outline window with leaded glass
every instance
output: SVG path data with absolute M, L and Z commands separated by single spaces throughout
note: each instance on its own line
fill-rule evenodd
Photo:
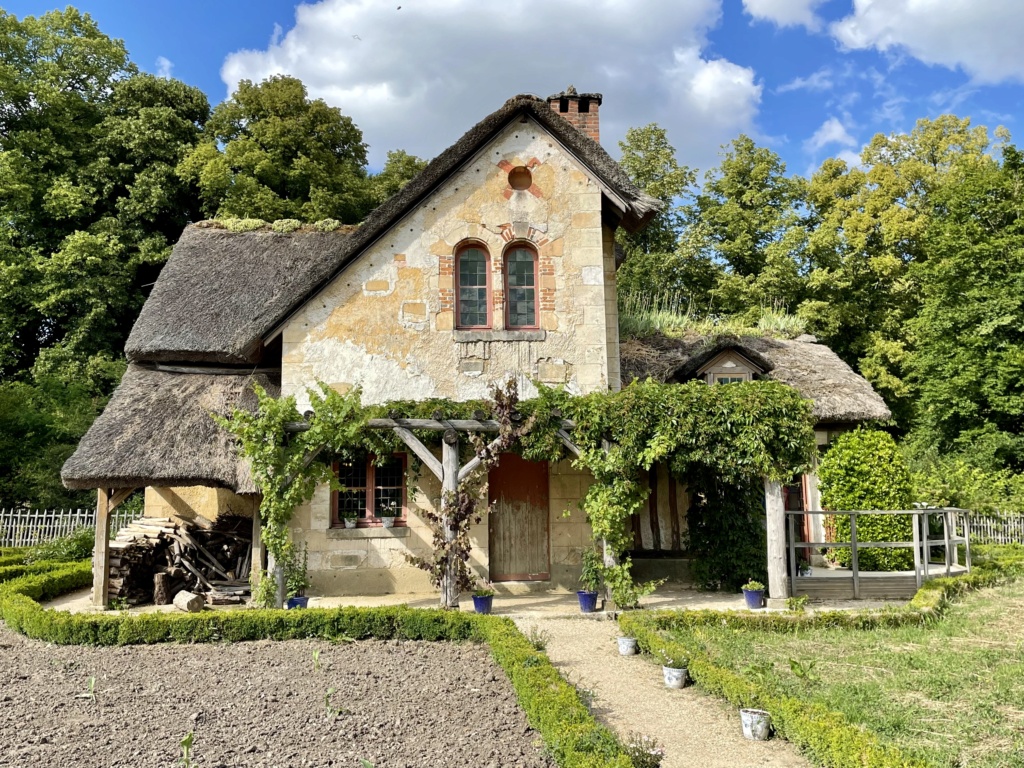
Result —
M 511 329 L 520 328 L 533 328 L 537 326 L 537 260 L 535 252 L 527 248 L 517 247 L 507 253 L 505 264 L 505 283 L 507 315 L 507 327 Z
M 334 468 L 343 490 L 333 493 L 332 525 L 341 527 L 345 518 L 354 518 L 358 527 L 379 526 L 381 517 L 396 517 L 395 525 L 405 525 L 405 458 L 402 454 L 386 457 L 380 464 L 373 455 L 349 461 L 335 462 Z
M 457 303 L 457 325 L 461 328 L 486 328 L 490 326 L 489 298 L 489 256 L 482 248 L 470 247 L 459 252 L 456 259 Z

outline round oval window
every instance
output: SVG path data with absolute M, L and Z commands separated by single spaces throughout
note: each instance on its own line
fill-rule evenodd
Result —
M 524 190 L 529 189 L 532 184 L 532 175 L 529 169 L 524 166 L 519 166 L 512 169 L 508 175 L 508 180 L 511 187 L 515 190 Z

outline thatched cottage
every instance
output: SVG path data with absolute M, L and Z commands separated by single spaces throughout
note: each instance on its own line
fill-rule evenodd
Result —
M 125 346 L 129 366 L 120 387 L 61 472 L 69 488 L 98 488 L 105 509 L 131 489 L 144 488 L 146 515 L 187 520 L 233 513 L 258 518 L 258 490 L 227 435 L 208 415 L 253 406 L 252 383 L 307 404 L 306 390 L 320 380 L 342 392 L 358 385 L 365 403 L 436 397 L 464 400 L 486 396 L 489 384 L 514 374 L 525 397 L 539 380 L 578 393 L 619 388 L 634 377 L 652 375 L 668 382 L 703 376 L 711 383 L 765 376 L 788 382 L 814 401 L 823 434 L 863 420 L 888 418 L 886 406 L 863 380 L 826 348 L 807 339 L 790 342 L 750 339 L 719 342 L 654 339 L 620 345 L 617 314 L 615 230 L 638 231 L 657 211 L 660 203 L 638 190 L 598 143 L 600 95 L 568 91 L 545 99 L 519 95 L 482 120 L 356 229 L 330 232 L 230 232 L 215 224 L 195 224 L 182 233 Z M 440 485 L 429 473 L 410 477 L 404 455 L 376 466 L 368 461 L 340 468 L 347 494 L 322 489 L 293 518 L 293 537 L 307 546 L 313 591 L 342 594 L 428 591 L 427 574 L 409 565 L 404 555 L 429 551 L 431 538 L 422 512 L 438 504 Z M 574 588 L 590 532 L 577 507 L 589 478 L 565 462 L 550 466 L 510 458 L 499 463 L 489 479 L 491 501 L 516 512 L 491 516 L 473 530 L 474 565 L 498 584 Z M 678 550 L 685 530 L 686 489 L 657 477 L 651 513 L 636 526 L 636 549 Z M 794 502 L 817 509 L 812 486 Z M 355 509 L 358 527 L 345 529 L 340 518 Z M 394 528 L 380 526 L 385 511 L 397 512 Z

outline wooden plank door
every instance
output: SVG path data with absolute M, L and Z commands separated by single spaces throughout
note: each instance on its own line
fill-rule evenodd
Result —
M 490 470 L 488 483 L 491 512 L 489 518 L 489 543 L 490 577 L 492 581 L 544 581 L 549 579 L 548 470 L 547 462 L 529 462 L 514 454 L 503 454 L 498 465 Z

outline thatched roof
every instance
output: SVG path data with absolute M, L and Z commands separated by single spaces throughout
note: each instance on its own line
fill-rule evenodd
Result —
M 765 370 L 765 378 L 780 381 L 793 387 L 804 397 L 813 401 L 813 413 L 819 424 L 850 423 L 873 420 L 887 420 L 892 417 L 889 409 L 867 380 L 855 372 L 828 347 L 817 343 L 813 336 L 802 336 L 795 340 L 784 340 L 761 337 L 723 337 L 715 339 L 704 337 L 672 338 L 656 334 L 643 339 L 623 339 L 619 346 L 623 385 L 633 380 L 651 378 L 664 382 L 682 382 L 694 377 L 698 370 L 714 357 L 726 350 L 734 350 Z
M 231 436 L 214 422 L 210 412 L 227 416 L 236 406 L 256 410 L 256 399 L 251 383 L 257 382 L 272 394 L 279 395 L 279 388 L 271 384 L 265 375 L 225 375 L 173 373 L 153 370 L 137 365 L 129 365 L 124 377 L 104 411 L 92 425 L 62 469 L 61 475 L 66 487 L 85 489 L 101 487 L 187 486 L 202 485 L 228 488 L 239 493 L 256 493 L 257 489 L 246 462 L 239 458 Z
M 461 139 L 434 159 L 416 178 L 378 208 L 351 234 L 306 232 L 278 233 L 265 231 L 236 233 L 194 225 L 186 229 L 167 262 L 128 339 L 125 350 L 130 361 L 252 363 L 259 361 L 262 338 L 336 276 L 342 269 L 459 168 L 510 122 L 526 114 L 542 125 L 605 185 L 627 208 L 621 225 L 632 231 L 644 227 L 660 208 L 662 203 L 640 191 L 601 146 L 550 109 L 546 102 L 534 96 L 516 96 L 468 131 Z

